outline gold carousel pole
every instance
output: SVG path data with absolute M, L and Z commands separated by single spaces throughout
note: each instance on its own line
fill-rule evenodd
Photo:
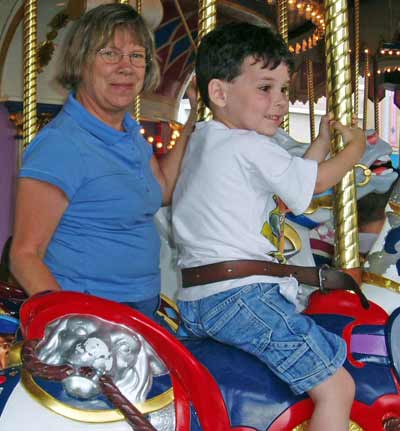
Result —
M 141 98 L 140 94 L 138 94 L 135 99 L 134 106 L 134 116 L 137 122 L 138 121 L 139 122 L 140 121 L 141 113 Z M 136 9 L 139 15 L 140 14 L 142 13 L 142 0 L 136 0 Z
M 354 107 L 353 111 L 358 121 L 359 105 L 359 85 L 360 63 L 360 9 L 359 0 L 354 0 L 354 47 L 355 45 L 354 54 Z
M 36 134 L 37 128 L 37 40 L 37 0 L 24 0 L 24 7 L 24 77 L 23 118 L 23 148 L 26 147 Z
M 203 37 L 212 30 L 216 27 L 217 4 L 216 0 L 199 0 L 198 25 L 198 45 Z M 197 120 L 206 120 L 211 118 L 211 113 L 201 100 L 198 101 L 197 116 Z
M 278 26 L 279 32 L 284 41 L 288 46 L 288 7 L 287 0 L 278 0 Z M 289 134 L 289 114 L 286 114 L 283 121 L 282 128 Z
M 137 95 L 135 99 L 134 104 L 133 111 L 134 117 L 138 122 L 140 121 L 141 109 L 141 96 Z M 139 15 L 140 13 L 141 15 L 142 7 L 142 0 L 136 0 L 136 9 Z M 119 3 L 124 4 L 129 4 L 129 0 L 118 0 Z
M 369 86 L 369 53 L 368 49 L 364 49 L 365 58 L 364 79 L 364 92 L 363 113 L 363 130 L 367 129 L 368 108 Z
M 378 71 L 377 59 L 375 55 L 373 62 L 373 74 L 374 96 L 374 126 L 375 130 L 379 136 L 380 130 L 380 118 L 379 99 L 378 95 L 379 96 L 378 78 L 377 69 Z
M 329 111 L 333 112 L 334 118 L 346 125 L 351 125 L 352 116 L 351 95 L 351 82 L 350 67 L 347 0 L 325 0 L 326 43 L 325 41 L 327 69 L 328 101 Z M 348 269 L 359 282 L 362 275 L 355 269 L 360 267 L 359 256 L 358 231 L 355 180 L 354 171 L 350 170 L 335 188 L 334 210 L 335 218 L 335 265 L 341 268 Z M 344 148 L 344 144 L 340 135 L 336 133 L 331 144 L 332 153 L 335 154 Z
M 307 71 L 307 88 L 309 104 L 309 110 L 310 132 L 311 142 L 315 141 L 315 117 L 314 102 L 315 98 L 314 91 L 313 66 L 313 63 L 311 59 L 306 59 Z

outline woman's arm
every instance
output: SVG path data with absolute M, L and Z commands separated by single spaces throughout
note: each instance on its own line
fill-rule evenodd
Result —
M 187 142 L 193 129 L 196 120 L 197 110 L 197 94 L 194 82 L 191 83 L 187 91 L 190 102 L 191 108 L 190 114 L 178 140 L 172 151 L 159 159 L 157 159 L 154 155 L 151 160 L 151 167 L 153 172 L 160 184 L 163 192 L 163 204 L 168 205 L 171 200 L 173 191 L 180 171 L 180 167 L 185 151 Z
M 10 256 L 10 270 L 29 296 L 45 290 L 60 290 L 60 287 L 48 268 L 43 261 L 48 245 L 59 222 L 68 205 L 68 200 L 64 193 L 57 187 L 45 182 L 27 178 L 22 178 L 18 180 L 14 230 Z

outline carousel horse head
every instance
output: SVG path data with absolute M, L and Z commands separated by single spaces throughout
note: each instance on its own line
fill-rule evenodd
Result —
M 357 197 L 358 199 L 370 193 L 386 193 L 398 176 L 397 172 L 394 172 L 391 161 L 392 148 L 390 144 L 380 138 L 376 131 L 371 129 L 365 131 L 366 143 L 366 148 L 363 156 L 355 167 L 355 171 L 357 190 Z M 299 142 L 290 137 L 287 133 L 279 129 L 276 135 L 279 144 L 291 154 L 302 157 L 309 146 Z

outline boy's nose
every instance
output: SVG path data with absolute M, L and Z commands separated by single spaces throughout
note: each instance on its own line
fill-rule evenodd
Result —
M 282 105 L 286 103 L 286 95 L 285 95 L 281 93 L 279 93 L 279 96 L 278 94 L 274 101 L 275 103 L 275 105 Z

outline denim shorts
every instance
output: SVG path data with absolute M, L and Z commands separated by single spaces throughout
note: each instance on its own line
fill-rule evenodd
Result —
M 296 312 L 295 307 L 279 293 L 279 284 L 257 283 L 236 288 L 195 301 L 179 301 L 178 304 L 185 327 L 189 334 L 198 337 L 210 337 L 223 343 L 235 346 L 256 356 L 270 368 L 279 378 L 288 383 L 294 394 L 301 394 L 310 390 L 337 372 L 346 359 L 346 345 L 343 339 L 319 326 L 308 316 Z

